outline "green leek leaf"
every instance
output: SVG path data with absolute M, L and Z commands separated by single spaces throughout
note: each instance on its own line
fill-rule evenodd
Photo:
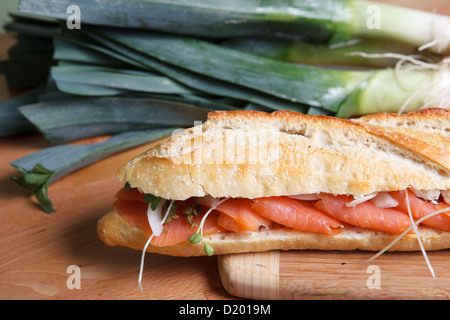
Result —
M 355 1 L 345 0 L 322 0 L 320 5 L 310 1 L 296 1 L 274 0 L 267 3 L 253 0 L 242 1 L 238 0 L 217 1 L 207 0 L 193 0 L 189 1 L 177 0 L 168 1 L 134 0 L 123 1 L 97 0 L 94 7 L 91 0 L 78 0 L 76 3 L 82 13 L 82 23 L 88 24 L 138 29 L 148 29 L 180 34 L 184 34 L 202 37 L 221 38 L 266 34 L 275 37 L 280 37 L 318 42 L 327 42 L 336 35 L 349 33 L 353 10 L 351 4 Z M 66 12 L 67 8 L 73 3 L 68 0 L 41 0 L 37 2 L 32 0 L 21 0 L 19 7 L 19 12 L 34 14 L 65 20 L 70 16 Z
M 90 65 L 98 65 L 116 68 L 129 68 L 133 67 L 142 69 L 142 66 L 137 62 L 122 55 L 116 53 L 104 47 L 98 46 L 91 43 L 85 39 L 82 40 L 80 36 L 74 37 L 74 33 L 71 31 L 70 36 L 66 35 L 65 37 L 53 37 L 53 42 L 54 48 L 53 57 L 55 60 L 82 63 Z
M 45 91 L 45 86 L 41 86 L 37 88 L 24 93 L 0 103 L 0 137 L 11 136 L 18 134 L 28 133 L 36 131 L 33 125 L 19 112 L 18 107 L 25 105 L 34 103 L 38 101 L 38 96 Z
M 202 92 L 218 96 L 227 97 L 252 102 L 269 107 L 274 110 L 291 110 L 300 112 L 304 112 L 308 109 L 305 105 L 289 101 L 248 88 L 240 86 L 227 82 L 212 78 L 198 73 L 183 69 L 160 60 L 155 59 L 141 52 L 136 51 L 132 48 L 119 43 L 99 34 L 87 31 L 85 27 L 82 32 L 86 35 L 97 41 L 101 44 L 127 57 L 136 61 L 149 70 L 155 70 L 187 86 Z
M 27 171 L 20 167 L 16 167 L 22 174 L 22 176 L 14 176 L 10 178 L 21 186 L 32 191 L 35 195 L 38 201 L 41 208 L 47 213 L 54 212 L 53 205 L 51 201 L 48 196 L 47 192 L 49 183 L 54 173 L 53 171 L 47 169 L 38 162 L 31 170 Z
M 323 44 L 312 44 L 304 42 L 281 39 L 274 39 L 257 37 L 248 38 L 232 38 L 221 42 L 222 46 L 233 49 L 242 51 L 264 57 L 288 62 L 301 63 L 326 66 L 330 65 L 334 66 L 338 65 L 345 66 L 378 68 L 393 67 L 399 60 L 391 57 L 381 58 L 370 58 L 358 55 L 358 53 L 373 54 L 395 53 L 403 55 L 410 55 L 417 54 L 416 49 L 412 46 L 392 41 L 380 40 L 356 39 L 350 42 L 330 46 Z
M 19 108 L 20 112 L 32 123 L 33 123 L 49 142 L 55 144 L 95 136 L 133 130 L 140 130 L 165 127 L 188 127 L 193 125 L 195 121 L 204 121 L 210 110 L 192 105 L 186 99 L 185 102 L 159 98 L 104 97 L 98 98 L 84 98 L 57 100 L 48 101 L 24 106 Z
M 126 1 L 96 0 L 94 7 L 91 0 L 77 0 L 76 5 L 81 9 L 83 23 L 101 26 L 154 30 L 161 32 L 216 39 L 251 36 L 278 38 L 321 44 L 330 44 L 339 43 L 357 38 L 386 39 L 411 45 L 417 48 L 436 40 L 445 43 L 442 47 L 442 53 L 448 52 L 449 42 L 445 35 L 450 20 L 448 16 L 376 2 L 357 0 L 326 0 L 314 1 L 280 0 L 263 1 L 257 0 L 229 0 L 225 1 L 207 0 L 173 0 L 169 1 L 153 0 L 130 0 Z M 34 14 L 64 20 L 68 18 L 66 10 L 73 3 L 69 0 L 20 0 L 19 12 Z M 374 24 L 372 20 L 377 20 Z
M 123 95 L 129 93 L 125 90 L 119 89 L 98 85 L 87 84 L 79 83 L 75 83 L 62 80 L 57 80 L 57 86 L 60 91 L 66 93 L 73 95 L 88 96 L 96 97 L 97 96 L 114 96 Z
M 194 93 L 194 91 L 181 85 L 167 77 L 156 75 L 148 71 L 130 70 L 125 70 L 102 67 L 94 66 L 72 65 L 59 65 L 51 68 L 51 75 L 59 89 L 64 92 L 74 93 L 75 90 L 71 90 L 69 84 L 63 88 L 59 85 L 60 81 L 67 83 L 81 84 L 85 86 L 90 85 L 118 89 L 119 93 L 124 91 L 151 92 L 173 94 L 185 94 Z
M 22 175 L 14 176 L 10 178 L 23 187 L 32 191 L 35 195 L 41 208 L 46 212 L 50 213 L 54 211 L 53 206 L 47 191 L 50 184 L 72 172 L 123 150 L 143 144 L 166 136 L 171 134 L 175 128 L 165 128 L 142 131 L 132 131 L 118 134 L 103 142 L 83 145 L 63 145 L 46 148 L 11 162 L 11 165 L 20 171 Z
M 35 20 L 33 21 L 14 21 L 7 23 L 4 27 L 6 31 L 17 32 L 23 35 L 33 36 L 38 37 L 51 37 L 55 35 L 61 35 L 61 29 L 59 23 L 56 22 L 52 23 L 39 23 Z
M 357 85 L 370 76 L 370 71 L 343 70 L 323 68 L 307 65 L 287 63 L 270 59 L 223 47 L 198 39 L 134 30 L 129 30 L 98 28 L 94 31 L 128 47 L 159 60 L 215 79 L 224 81 L 268 94 L 293 102 L 301 103 L 324 108 L 331 111 L 337 111 L 342 103 Z

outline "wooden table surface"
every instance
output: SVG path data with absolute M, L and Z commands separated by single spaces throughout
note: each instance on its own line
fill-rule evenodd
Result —
M 54 203 L 56 212 L 47 215 L 37 207 L 34 197 L 8 178 L 18 172 L 8 163 L 32 152 L 49 146 L 41 136 L 33 134 L 0 139 L 0 299 L 136 299 L 155 299 L 168 300 L 172 299 L 213 300 L 236 299 L 225 291 L 221 282 L 216 257 L 179 258 L 147 253 L 143 279 L 143 294 L 138 289 L 138 278 L 141 252 L 121 247 L 108 247 L 99 240 L 96 233 L 97 219 L 111 207 L 115 192 L 123 186 L 113 177 L 116 169 L 135 155 L 147 149 L 150 145 L 141 146 L 108 158 L 78 171 L 56 182 L 49 187 L 49 194 Z M 450 5 L 447 0 L 412 1 L 402 0 L 393 1 L 383 0 L 382 2 L 394 3 L 430 11 L 435 9 L 439 13 L 450 14 Z M 70 289 L 67 282 L 72 273 L 67 269 L 73 265 L 79 267 L 81 278 L 81 288 Z M 8 47 L 15 42 L 9 35 L 0 35 L 0 60 L 4 57 Z M 4 100 L 18 93 L 8 91 L 4 77 L 0 76 L 0 100 Z

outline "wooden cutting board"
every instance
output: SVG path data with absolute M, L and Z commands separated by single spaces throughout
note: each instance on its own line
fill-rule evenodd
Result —
M 338 252 L 334 251 L 326 252 L 312 251 L 303 251 L 275 252 L 228 255 L 219 257 L 218 261 L 222 282 L 226 290 L 231 294 L 243 298 L 276 300 L 281 299 L 420 299 L 450 299 L 450 273 L 448 269 L 450 261 L 450 251 L 427 252 L 435 273 L 436 279 L 432 276 L 421 253 L 387 253 L 370 262 L 366 262 L 374 253 L 356 251 L 346 252 Z

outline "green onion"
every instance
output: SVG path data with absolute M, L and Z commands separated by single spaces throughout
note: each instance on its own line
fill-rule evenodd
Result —
M 450 17 L 402 7 L 367 1 L 347 0 L 298 1 L 274 0 L 267 2 L 251 0 L 243 2 L 238 0 L 218 1 L 193 0 L 189 1 L 181 0 L 164 1 L 138 0 L 125 1 L 97 0 L 94 7 L 91 0 L 78 0 L 77 4 L 83 14 L 82 23 L 96 25 L 155 30 L 170 33 L 213 38 L 224 38 L 250 36 L 267 36 L 314 43 L 329 44 L 338 43 L 356 38 L 385 39 L 420 47 L 430 43 L 439 42 L 439 44 L 430 48 L 438 52 L 448 52 L 449 46 L 448 31 L 450 27 Z M 29 0 L 21 0 L 19 8 L 20 12 L 35 14 L 65 20 L 69 16 L 66 11 L 71 1 L 43 0 L 39 1 Z
M 33 123 L 49 142 L 54 144 L 67 142 L 79 139 L 95 136 L 133 130 L 140 130 L 165 127 L 185 127 L 192 126 L 195 121 L 204 121 L 209 110 L 197 107 L 186 102 L 153 98 L 102 97 L 96 98 L 85 98 L 81 98 L 48 101 L 24 106 L 19 108 L 20 112 L 32 123 Z
M 118 134 L 103 142 L 83 145 L 63 145 L 46 148 L 11 162 L 11 165 L 20 171 L 22 175 L 12 177 L 10 178 L 23 187 L 32 191 L 35 195 L 41 208 L 46 212 L 50 213 L 54 211 L 53 206 L 47 191 L 50 184 L 76 170 L 86 166 L 94 162 L 126 149 L 146 143 L 150 141 L 158 139 L 171 134 L 175 128 L 166 128 L 143 131 L 134 131 Z

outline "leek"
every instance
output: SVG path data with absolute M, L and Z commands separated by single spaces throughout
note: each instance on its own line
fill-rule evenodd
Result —
M 450 102 L 450 68 L 436 66 L 436 69 L 424 69 L 406 68 L 401 70 L 389 69 L 385 69 L 377 70 L 354 91 L 340 108 L 335 116 L 345 118 L 372 113 L 387 112 L 400 113 L 413 111 L 421 108 L 436 107 L 446 108 Z
M 369 76 L 369 73 L 350 70 L 333 70 L 305 65 L 284 63 L 216 45 L 209 42 L 191 38 L 131 30 L 96 28 L 96 32 L 140 53 L 181 68 L 215 79 L 220 80 L 267 94 L 292 102 L 324 108 L 335 112 L 350 93 L 359 83 Z
M 52 183 L 74 171 L 86 166 L 94 162 L 129 148 L 137 146 L 163 137 L 171 134 L 175 128 L 165 128 L 142 131 L 132 131 L 115 135 L 107 140 L 102 142 L 82 145 L 64 145 L 47 148 L 36 152 L 11 162 L 11 165 L 20 171 L 21 175 L 11 177 L 11 179 L 23 187 L 32 191 L 38 201 L 39 205 L 45 212 L 50 213 L 54 211 L 52 202 L 49 197 L 48 192 L 48 187 Z
M 300 112 L 304 112 L 309 109 L 305 104 L 297 103 L 276 97 L 263 92 L 240 86 L 204 75 L 199 73 L 190 71 L 154 58 L 142 52 L 137 51 L 133 48 L 109 39 L 103 35 L 97 34 L 83 29 L 83 33 L 96 41 L 100 44 L 125 56 L 130 59 L 132 59 L 141 65 L 147 70 L 153 71 L 157 71 L 189 87 L 208 94 L 252 102 L 266 106 L 274 110 L 291 110 Z
M 81 97 L 76 99 L 53 100 L 19 107 L 19 111 L 37 128 L 50 143 L 58 144 L 90 137 L 133 130 L 140 130 L 165 127 L 188 127 L 193 125 L 195 121 L 205 121 L 209 109 L 197 107 L 186 102 L 153 98 L 102 97 L 88 98 Z
M 55 60 L 70 62 L 76 62 L 88 64 L 106 66 L 118 68 L 124 68 L 124 67 L 147 70 L 148 68 L 138 62 L 123 55 L 117 53 L 102 46 L 98 46 L 88 41 L 90 39 L 80 39 L 80 34 L 75 35 L 72 31 L 70 34 L 63 37 L 53 37 L 54 46 L 55 48 L 53 56 Z
M 320 44 L 316 45 L 304 42 L 281 39 L 263 38 L 251 37 L 253 38 L 244 37 L 246 38 L 232 38 L 221 42 L 222 46 L 273 59 L 290 62 L 327 66 L 337 66 L 364 67 L 377 68 L 390 67 L 394 67 L 398 59 L 388 56 L 382 57 L 375 59 L 357 54 L 361 52 L 368 54 L 388 54 L 394 52 L 405 56 L 418 54 L 417 50 L 411 46 L 393 42 L 379 41 L 357 40 L 332 46 Z M 430 58 L 439 59 L 434 55 L 429 54 Z
M 24 93 L 0 103 L 0 137 L 3 137 L 32 132 L 36 131 L 33 125 L 19 112 L 17 108 L 23 105 L 31 104 L 37 102 L 39 95 L 45 91 L 45 87 L 42 86 Z
M 56 82 L 56 84 L 61 91 L 77 94 L 83 94 L 83 92 L 73 92 L 71 85 L 65 86 L 64 91 L 58 83 L 64 82 L 87 85 L 93 85 L 138 92 L 153 92 L 171 94 L 183 94 L 196 93 L 192 90 L 181 85 L 169 78 L 145 71 L 116 69 L 110 68 L 93 66 L 71 65 L 63 65 L 52 67 L 51 72 L 52 77 Z M 92 94 L 96 94 L 95 90 Z
M 14 13 L 10 15 L 13 20 L 5 24 L 4 29 L 7 31 L 16 32 L 22 35 L 30 36 L 40 38 L 50 38 L 53 36 L 61 34 L 60 24 L 57 20 L 53 19 L 48 19 L 41 17 L 38 15 L 26 15 Z
M 190 71 L 257 91 L 288 101 L 305 104 L 310 107 L 321 108 L 334 113 L 339 117 L 348 117 L 379 112 L 405 112 L 424 107 L 444 106 L 450 96 L 449 88 L 450 74 L 449 67 L 417 61 L 407 67 L 363 70 L 351 70 L 326 68 L 300 64 L 294 64 L 270 59 L 227 48 L 199 39 L 168 35 L 151 32 L 97 28 L 97 32 L 123 45 L 140 53 Z M 249 100 L 258 104 L 265 104 Z
M 90 96 L 117 96 L 126 94 L 127 92 L 126 90 L 118 89 L 110 87 L 104 86 L 70 82 L 61 80 L 59 80 L 57 84 L 59 90 L 66 93 L 75 95 Z
M 356 38 L 384 39 L 419 47 L 430 44 L 430 49 L 439 53 L 448 53 L 450 45 L 449 33 L 450 27 L 450 17 L 402 7 L 368 1 L 352 0 L 328 0 L 314 1 L 274 0 L 267 2 L 256 0 L 241 1 L 237 0 L 220 1 L 208 0 L 173 0 L 169 1 L 155 0 L 131 0 L 125 1 L 97 0 L 94 7 L 91 0 L 78 0 L 77 4 L 83 14 L 83 23 L 87 24 L 128 28 L 157 30 L 162 32 L 212 38 L 225 38 L 249 36 L 267 36 L 314 43 L 327 44 L 338 43 Z M 65 20 L 68 16 L 66 9 L 72 4 L 70 0 L 21 0 L 18 12 L 28 13 Z
M 69 62 L 91 65 L 103 66 L 115 68 L 123 68 L 130 67 L 130 62 L 125 63 L 115 57 L 99 52 L 89 48 L 88 45 L 82 45 L 61 37 L 53 37 L 53 44 L 54 46 L 53 57 L 56 61 Z

